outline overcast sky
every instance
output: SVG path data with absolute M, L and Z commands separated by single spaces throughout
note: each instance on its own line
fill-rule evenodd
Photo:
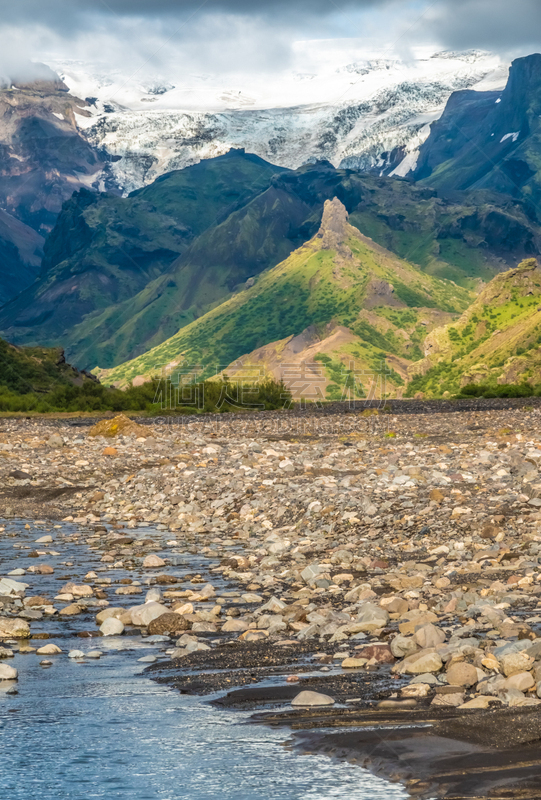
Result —
M 1 0 L 0 71 L 13 74 L 26 59 L 78 59 L 134 69 L 167 73 L 173 64 L 179 70 L 209 72 L 274 71 L 286 68 L 291 61 L 294 41 L 358 37 L 383 50 L 403 55 L 417 45 L 428 44 L 441 49 L 482 49 L 493 50 L 508 58 L 541 50 L 541 0 Z

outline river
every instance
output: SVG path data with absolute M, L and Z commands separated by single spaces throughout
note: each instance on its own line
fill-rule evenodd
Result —
M 248 723 L 249 713 L 217 709 L 208 703 L 213 697 L 200 698 L 181 695 L 175 690 L 152 681 L 142 673 L 146 665 L 137 659 L 148 654 L 162 655 L 167 644 L 129 635 L 91 639 L 77 638 L 77 632 L 86 626 L 78 619 L 60 625 L 57 617 L 32 623 L 32 631 L 50 631 L 50 640 L 63 648 L 63 655 L 51 657 L 52 667 L 41 667 L 36 653 L 18 654 L 4 662 L 19 669 L 18 694 L 0 693 L 0 780 L 5 800 L 90 800 L 97 798 L 136 800 L 351 800 L 397 800 L 408 797 L 403 789 L 379 779 L 360 767 L 316 755 L 302 755 L 284 745 L 288 737 L 283 731 Z M 26 548 L 32 548 L 37 534 L 51 531 L 50 524 L 24 529 L 24 522 L 9 521 L 0 540 L 0 578 L 16 566 L 25 568 Z M 58 565 L 70 562 L 69 573 L 83 575 L 90 569 L 99 569 L 99 556 L 80 545 L 62 544 L 60 533 L 55 532 L 55 556 L 47 556 L 47 563 Z M 57 592 L 60 582 L 53 583 L 54 576 L 26 575 L 16 579 L 32 584 L 27 594 Z M 99 648 L 104 654 L 99 660 L 67 658 L 67 650 L 78 649 L 86 652 Z M 151 529 L 145 529 L 145 536 L 153 535 Z M 46 642 L 29 642 L 36 647 Z M 129 604 L 142 601 L 131 598 Z

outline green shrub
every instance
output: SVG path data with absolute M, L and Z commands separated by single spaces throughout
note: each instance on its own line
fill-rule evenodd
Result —
M 156 415 L 166 413 L 189 414 L 207 412 L 227 412 L 241 409 L 258 408 L 269 410 L 280 408 L 290 402 L 291 397 L 283 383 L 268 379 L 253 385 L 244 382 L 240 393 L 237 383 L 228 379 L 221 381 L 206 381 L 189 387 L 195 400 L 193 404 L 175 396 L 174 387 L 157 379 L 136 387 L 130 385 L 125 391 L 89 381 L 80 386 L 62 385 L 47 393 L 30 392 L 18 394 L 9 388 L 0 386 L 0 412 L 35 412 L 40 413 L 65 412 L 143 412 Z
M 530 397 L 538 394 L 537 389 L 541 395 L 541 387 L 534 387 L 529 384 L 523 383 L 518 385 L 504 385 L 472 384 L 463 387 L 458 397 L 461 398 L 515 398 Z

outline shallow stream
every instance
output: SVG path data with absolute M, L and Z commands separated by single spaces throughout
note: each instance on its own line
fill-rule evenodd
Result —
M 316 755 L 303 756 L 285 746 L 285 731 L 248 724 L 249 713 L 213 708 L 209 699 L 185 696 L 142 675 L 145 665 L 137 659 L 148 654 L 162 655 L 166 645 L 135 636 L 79 638 L 76 632 L 96 627 L 88 614 L 63 622 L 54 617 L 32 623 L 32 632 L 50 632 L 48 642 L 31 640 L 31 647 L 53 642 L 63 648 L 62 655 L 50 657 L 52 667 L 40 667 L 41 655 L 19 653 L 5 662 L 19 669 L 18 694 L 0 693 L 0 783 L 5 800 L 89 800 L 96 798 L 135 800 L 270 800 L 397 800 L 408 797 L 404 790 L 375 777 L 360 767 Z M 12 545 L 34 547 L 37 536 L 52 532 L 56 555 L 41 560 L 55 567 L 55 575 L 46 576 L 27 574 L 16 579 L 30 584 L 27 594 L 56 594 L 62 585 L 58 579 L 63 574 L 81 578 L 91 569 L 100 569 L 99 554 L 80 544 L 62 543 L 62 534 L 70 531 L 66 525 L 59 534 L 47 525 L 24 528 L 24 523 L 5 522 L 7 532 L 17 532 L 16 539 L 0 534 L 0 578 L 11 570 L 38 561 Z M 88 651 L 98 649 L 105 653 L 99 660 L 67 658 L 70 649 Z M 114 598 L 127 605 L 143 602 L 144 596 Z M 145 529 L 144 536 L 152 536 L 151 529 Z M 102 573 L 114 578 L 114 570 Z M 74 566 L 61 566 L 66 560 Z

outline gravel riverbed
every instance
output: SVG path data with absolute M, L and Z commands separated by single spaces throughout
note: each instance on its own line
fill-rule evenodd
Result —
M 19 550 L 26 566 L 0 573 L 0 690 L 17 691 L 9 655 L 30 646 L 44 661 L 68 656 L 34 640 L 45 617 L 62 624 L 84 617 L 87 636 L 123 636 L 134 632 L 163 638 L 163 658 L 152 664 L 147 674 L 186 693 L 202 694 L 232 689 L 217 702 L 233 707 L 261 709 L 256 721 L 312 732 L 301 736 L 302 746 L 356 757 L 376 772 L 404 783 L 412 795 L 428 797 L 536 797 L 541 764 L 528 749 L 541 739 L 541 586 L 541 412 L 536 404 L 514 403 L 457 411 L 374 414 L 368 410 L 218 417 L 145 424 L 106 420 L 96 430 L 77 420 L 1 420 L 0 431 L 0 537 L 12 536 L 14 549 L 23 547 L 9 529 L 13 517 L 43 520 L 47 531 Z M 369 735 L 338 745 L 312 736 L 335 726 L 400 731 L 400 737 L 378 754 Z M 64 536 L 88 549 L 96 563 L 92 570 L 72 572 L 50 558 Z M 449 777 L 453 752 L 456 772 L 469 756 L 479 759 L 454 780 Z M 205 559 L 206 569 L 190 570 L 182 555 Z M 483 777 L 486 795 L 481 794 L 474 767 Z M 504 784 L 510 793 L 488 794 Z M 413 738 L 403 731 L 409 724 L 417 732 Z M 413 755 L 411 741 L 424 746 Z

